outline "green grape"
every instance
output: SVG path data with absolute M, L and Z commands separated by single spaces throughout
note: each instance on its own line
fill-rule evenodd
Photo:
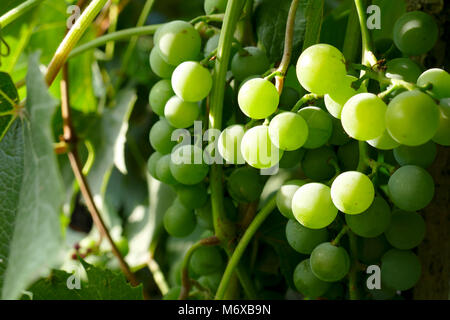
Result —
M 154 152 L 149 158 L 147 164 L 147 168 L 150 174 L 153 178 L 158 179 L 156 171 L 156 165 L 159 159 L 163 156 L 162 154 L 158 152 Z
M 335 118 L 340 119 L 341 117 L 342 110 L 345 104 L 349 99 L 357 94 L 367 92 L 366 86 L 362 83 L 358 90 L 352 89 L 352 83 L 358 80 L 355 76 L 346 75 L 341 86 L 339 90 L 330 94 L 325 94 L 324 99 L 325 105 L 329 113 Z
M 333 127 L 332 134 L 328 142 L 333 145 L 340 146 L 341 146 L 349 142 L 351 139 L 347 134 L 342 126 L 342 122 L 338 119 L 333 117 L 332 119 Z
M 300 187 L 296 192 L 292 200 L 292 209 L 295 219 L 304 226 L 311 229 L 318 229 L 325 228 L 333 222 L 337 216 L 338 210 L 334 205 L 331 199 L 331 191 L 329 187 L 323 184 L 317 183 L 309 183 Z
M 433 162 L 436 156 L 437 152 L 437 148 L 435 142 L 430 141 L 422 145 L 414 147 L 404 146 L 401 145 L 393 150 L 395 159 L 401 166 L 408 165 L 416 165 L 425 168 L 429 167 Z
M 264 51 L 256 47 L 246 47 L 234 55 L 231 62 L 231 70 L 236 80 L 241 81 L 248 77 L 256 75 L 261 75 L 269 69 L 270 63 L 268 58 Z
M 204 57 L 209 57 L 212 53 L 213 51 L 217 49 L 220 37 L 220 33 L 217 33 L 210 38 L 209 38 L 205 45 L 204 50 Z
M 381 13 L 379 17 L 380 21 L 380 28 L 375 28 L 371 30 L 376 47 L 378 48 L 380 44 L 384 43 L 388 44 L 386 50 L 392 45 L 393 35 L 393 31 L 395 23 L 406 11 L 406 2 L 403 0 L 375 0 L 371 3 L 379 7 Z
M 280 96 L 279 104 L 279 108 L 282 110 L 290 111 L 294 106 L 300 98 L 298 91 L 290 87 L 284 86 L 283 90 Z
M 173 73 L 171 81 L 173 89 L 177 96 L 185 101 L 192 102 L 197 102 L 203 100 L 209 93 L 212 87 L 212 77 L 209 70 L 203 67 L 200 63 L 192 61 L 187 61 L 177 66 L 177 67 Z
M 151 70 L 158 76 L 161 78 L 170 78 L 172 74 L 175 69 L 175 66 L 173 66 L 164 61 L 162 57 L 160 56 L 159 51 L 155 46 L 151 51 L 149 59 L 150 63 Z
M 438 38 L 438 27 L 432 16 L 420 11 L 413 11 L 403 14 L 395 23 L 393 32 L 395 45 L 404 53 L 408 55 L 420 55 L 427 52 L 433 48 Z
M 378 264 L 385 252 L 391 248 L 384 235 L 384 234 L 379 235 L 381 236 L 370 238 L 361 237 L 363 238 L 357 238 L 358 242 L 357 243 L 357 254 L 358 260 L 367 265 Z
M 251 202 L 258 200 L 262 191 L 263 187 L 261 183 L 259 172 L 256 169 L 248 167 L 246 167 L 235 169 L 229 177 L 227 183 L 227 190 L 231 197 L 237 201 L 246 203 Z
M 171 141 L 172 134 L 175 128 L 171 127 L 169 123 L 168 123 L 166 119 L 161 119 L 154 124 L 150 131 L 149 137 L 150 143 L 153 148 L 154 149 L 162 154 L 167 154 L 171 152 L 173 148 L 176 144 L 176 141 Z
M 306 122 L 308 126 L 308 137 L 303 147 L 309 149 L 313 149 L 318 148 L 322 146 L 330 139 L 333 129 L 333 124 L 330 116 L 326 112 L 321 109 L 317 107 L 312 106 L 310 107 L 306 107 L 301 109 L 298 113 Z
M 174 185 L 178 183 L 173 176 L 170 170 L 170 160 L 171 156 L 172 155 L 168 154 L 164 155 L 157 161 L 156 166 L 156 175 L 160 181 L 170 185 Z
M 325 242 L 316 247 L 311 254 L 310 258 L 311 270 L 316 277 L 324 281 L 331 282 L 339 281 L 346 276 L 350 269 L 350 259 L 348 253 L 344 248 L 335 246 L 329 242 Z
M 208 289 L 212 292 L 216 292 L 220 284 L 220 282 L 222 278 L 222 273 L 220 272 L 216 272 L 211 274 L 201 276 L 198 280 L 199 284 Z
M 172 155 L 170 165 L 170 169 L 175 179 L 179 182 L 186 185 L 194 185 L 199 183 L 207 176 L 209 169 L 208 165 L 203 161 L 203 150 L 197 146 L 191 145 L 185 145 L 176 149 Z
M 306 90 L 319 95 L 336 92 L 340 89 L 342 83 L 346 75 L 345 59 L 342 53 L 336 48 L 327 44 L 316 44 L 306 49 L 301 55 L 298 60 L 296 68 L 297 76 L 300 83 Z
M 300 164 L 303 159 L 306 152 L 305 149 L 296 149 L 298 150 L 284 152 L 282 157 L 279 163 L 280 168 L 292 168 Z
M 210 199 L 207 200 L 207 201 L 202 207 L 195 209 L 195 213 L 197 220 L 198 225 L 205 229 L 212 230 L 214 229 L 212 213 L 212 205 Z
M 440 120 L 438 129 L 434 137 L 433 136 L 433 141 L 441 145 L 446 146 L 450 146 L 450 98 L 444 98 L 446 99 L 441 99 L 439 107 L 440 113 Z
M 407 165 L 402 167 L 395 171 L 393 175 L 389 178 L 388 186 L 391 199 L 396 206 L 405 211 L 415 211 L 420 210 L 427 206 L 431 201 L 434 195 L 434 184 L 433 179 L 427 171 L 420 167 L 411 165 Z
M 339 148 L 337 154 L 338 159 L 341 167 L 344 171 L 349 171 L 356 170 L 358 165 L 359 159 L 359 149 L 358 142 L 353 140 L 348 143 L 340 147 Z
M 217 272 L 221 271 L 224 264 L 224 260 L 221 253 L 219 248 L 215 246 L 203 246 L 196 249 L 193 253 L 190 260 L 190 267 L 196 274 L 201 275 L 208 275 Z
M 327 241 L 329 236 L 328 232 L 326 228 L 316 230 L 307 228 L 302 225 L 295 220 L 290 219 L 286 225 L 286 237 L 289 244 L 293 249 L 300 253 L 305 254 L 311 254 L 315 247 L 322 243 Z
M 330 283 L 321 280 L 314 275 L 311 269 L 310 263 L 310 259 L 306 259 L 299 263 L 295 269 L 293 275 L 293 279 L 296 289 L 305 296 L 309 298 L 317 298 L 325 294 L 330 287 Z
M 368 238 L 376 237 L 382 234 L 388 229 L 391 219 L 391 211 L 389 206 L 386 201 L 382 198 L 378 196 L 374 198 L 373 202 L 369 208 L 362 213 L 357 215 L 345 215 L 345 219 L 347 224 L 352 231 L 359 236 L 363 237 Z
M 270 81 L 259 78 L 255 78 L 244 83 L 240 89 L 238 95 L 238 103 L 240 108 L 244 114 L 253 119 L 263 119 L 271 115 L 276 111 L 279 101 L 279 95 L 274 85 Z
M 357 140 L 364 141 L 374 139 L 382 135 L 385 130 L 385 117 L 387 106 L 381 98 L 371 93 L 362 93 L 354 96 L 347 101 L 344 106 L 342 111 L 341 118 L 342 124 L 344 129 L 348 135 Z
M 388 131 L 392 138 L 403 145 L 412 146 L 416 146 L 421 145 L 432 139 L 436 132 L 439 126 L 439 109 L 431 97 L 420 91 L 416 90 L 401 93 L 390 102 L 386 114 L 386 126 Z
M 194 102 L 188 102 L 183 100 L 177 96 L 174 96 L 167 101 L 164 111 L 164 115 L 166 119 L 170 125 L 176 128 L 187 128 L 192 126 L 199 116 L 200 112 L 200 108 L 198 104 Z
M 160 27 L 155 35 L 154 40 L 159 51 L 160 56 L 170 65 L 176 66 L 185 61 L 196 60 L 199 55 L 201 47 L 201 39 L 197 30 L 189 23 L 184 21 L 177 20 L 164 24 L 161 28 Z
M 167 102 L 171 97 L 175 95 L 172 89 L 171 85 L 170 80 L 164 79 L 157 82 L 152 88 L 149 95 L 149 102 L 152 109 L 156 114 L 160 116 L 164 116 L 164 109 Z
M 241 144 L 243 136 L 244 136 L 245 130 L 243 125 L 233 125 L 226 128 L 220 135 L 218 141 L 218 151 L 223 158 L 229 163 L 234 164 L 244 164 L 245 162 L 241 152 Z
M 408 82 L 415 83 L 421 74 L 422 70 L 415 62 L 408 58 L 398 58 L 388 61 L 386 65 L 387 66 L 386 75 L 388 78 L 407 81 Z
M 380 150 L 391 150 L 399 146 L 400 146 L 400 144 L 392 138 L 387 130 L 385 130 L 383 134 L 379 137 L 374 139 L 368 140 L 367 143 L 376 148 Z
M 419 245 L 423 240 L 425 236 L 426 228 L 425 222 L 421 215 L 414 212 L 409 212 L 398 210 L 393 212 L 390 226 L 385 233 L 386 238 L 392 246 L 398 249 L 406 250 L 411 249 Z
M 226 9 L 227 4 L 227 0 L 205 0 L 204 3 L 204 10 L 207 15 L 210 15 L 216 13 L 224 13 Z
M 186 208 L 176 199 L 172 205 L 168 208 L 164 215 L 163 219 L 163 223 L 166 230 L 171 236 L 179 238 L 183 238 L 187 236 L 193 232 L 195 228 L 196 224 L 196 218 L 192 210 Z
M 339 175 L 333 182 L 331 188 L 331 197 L 334 204 L 341 212 L 351 215 L 355 215 L 360 214 L 368 209 L 371 205 L 374 199 L 375 193 L 374 187 L 372 181 L 366 175 L 356 171 L 348 171 Z
M 201 184 L 187 186 L 183 185 L 178 185 L 176 188 L 177 195 L 180 202 L 182 204 L 189 209 L 197 209 L 203 207 L 206 203 L 208 197 L 207 192 L 205 185 L 200 183 Z
M 292 210 L 292 199 L 295 193 L 302 185 L 306 184 L 306 182 L 302 180 L 291 180 L 284 183 L 277 192 L 276 197 L 276 202 L 278 209 L 282 215 L 289 219 L 295 219 Z
M 413 287 L 419 280 L 421 273 L 421 265 L 419 259 L 412 251 L 406 250 L 391 249 L 384 254 L 381 260 L 381 278 L 382 286 L 385 285 L 396 290 L 404 291 Z
M 278 164 L 283 154 L 283 151 L 278 149 L 270 140 L 268 126 L 261 125 L 249 129 L 243 136 L 241 144 L 241 152 L 244 159 L 249 165 L 258 169 L 265 169 L 270 168 Z
M 450 96 L 450 74 L 444 70 L 436 68 L 430 69 L 420 75 L 417 81 L 417 85 L 421 86 L 425 86 L 431 83 L 432 87 L 430 90 L 438 99 L 449 98 Z
M 307 177 L 315 181 L 320 181 L 327 180 L 331 178 L 335 175 L 336 171 L 335 167 L 329 162 L 333 160 L 337 160 L 336 155 L 331 147 L 321 147 L 321 148 L 309 150 L 306 153 L 304 158 L 302 162 L 302 167 L 303 171 Z
M 284 150 L 291 151 L 298 149 L 304 145 L 308 137 L 308 126 L 305 120 L 299 115 L 295 113 L 291 112 L 284 112 L 277 115 L 270 121 L 269 128 L 269 133 L 271 140 L 274 145 L 280 149 Z

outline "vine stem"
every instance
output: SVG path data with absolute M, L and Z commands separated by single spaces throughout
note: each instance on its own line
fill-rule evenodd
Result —
M 349 227 L 346 225 L 344 225 L 341 230 L 335 238 L 331 243 L 332 245 L 337 246 L 339 243 L 341 238 L 349 231 Z
M 258 229 L 268 216 L 274 210 L 276 206 L 276 196 L 272 196 L 272 197 L 265 205 L 255 217 L 254 219 L 248 227 L 239 242 L 230 259 L 229 260 L 218 289 L 216 293 L 215 300 L 221 300 L 223 299 L 228 285 L 233 272 L 238 265 L 240 260 L 244 253 L 250 241 L 253 237 Z
M 12 9 L 0 17 L 0 28 L 3 28 L 26 13 L 32 9 L 36 6 L 42 3 L 45 0 L 29 0 L 24 2 L 18 6 Z
M 75 46 L 94 19 L 107 2 L 109 0 L 93 0 L 88 6 L 83 13 L 77 20 L 65 37 L 59 46 L 54 55 L 48 67 L 45 79 L 49 87 L 52 84 L 68 57 L 70 52 Z

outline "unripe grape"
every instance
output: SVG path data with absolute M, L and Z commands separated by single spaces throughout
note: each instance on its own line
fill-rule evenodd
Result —
M 302 167 L 303 171 L 307 177 L 315 181 L 321 181 L 329 179 L 335 175 L 336 171 L 334 166 L 329 162 L 333 160 L 337 160 L 336 155 L 331 147 L 324 146 L 320 148 L 308 150 L 307 151 L 302 162 Z
M 244 126 L 242 125 L 233 125 L 226 128 L 220 135 L 218 141 L 218 151 L 223 158 L 229 163 L 234 164 L 244 164 L 245 162 L 241 152 L 241 145 L 242 139 L 245 133 Z
M 403 80 L 408 82 L 415 83 L 419 77 L 422 72 L 421 68 L 413 61 L 408 58 L 398 58 L 391 60 L 386 64 L 387 68 L 386 73 L 386 77 L 392 79 Z
M 248 77 L 256 75 L 261 75 L 270 68 L 270 63 L 268 58 L 264 51 L 256 47 L 246 47 L 242 49 L 244 50 L 238 52 L 233 56 L 231 64 L 231 70 L 235 78 L 239 81 L 241 81 Z
M 271 115 L 276 111 L 279 101 L 279 95 L 274 85 L 269 81 L 264 79 L 257 78 L 246 81 L 240 89 L 238 95 L 238 103 L 243 113 L 253 119 L 263 119 Z
M 274 117 L 270 122 L 269 129 L 269 133 L 271 140 L 274 145 L 280 149 L 284 150 L 291 151 L 298 149 L 304 145 L 308 137 L 308 127 L 306 121 L 299 115 L 295 113 L 291 112 L 284 112 Z
M 190 186 L 182 185 L 177 185 L 176 190 L 180 203 L 184 205 L 187 209 L 196 209 L 200 208 L 204 206 L 207 200 L 208 195 L 207 190 L 204 184 L 199 184 L 195 185 L 188 185 Z
M 391 249 L 384 254 L 381 260 L 381 277 L 382 285 L 390 287 L 394 289 L 403 291 L 412 288 L 419 280 L 421 273 L 421 265 L 419 259 L 413 252 L 406 250 Z
M 284 183 L 280 188 L 277 193 L 276 197 L 276 201 L 278 209 L 282 215 L 289 219 L 295 219 L 292 210 L 292 199 L 295 193 L 302 185 L 306 184 L 306 182 L 302 180 L 291 180 Z
M 222 256 L 218 247 L 210 246 L 203 246 L 196 249 L 193 253 L 190 260 L 190 267 L 196 274 L 201 275 L 208 275 L 217 272 L 221 271 L 224 261 Z
M 374 139 L 368 140 L 367 143 L 376 148 L 380 150 L 391 150 L 399 146 L 400 146 L 400 144 L 392 138 L 387 130 L 385 130 L 383 134 L 379 137 Z
M 203 161 L 203 150 L 197 146 L 191 145 L 185 145 L 176 149 L 172 154 L 170 165 L 170 169 L 175 179 L 179 182 L 186 185 L 194 185 L 199 183 L 207 176 L 209 169 L 208 165 Z
M 215 13 L 224 13 L 227 5 L 227 0 L 205 0 L 204 3 L 204 10 L 207 16 Z
M 246 203 L 251 202 L 258 200 L 263 189 L 263 185 L 261 184 L 259 172 L 256 169 L 247 167 L 235 169 L 228 179 L 227 184 L 227 189 L 231 197 L 237 201 Z
M 401 145 L 393 150 L 395 159 L 401 166 L 408 165 L 413 165 L 420 166 L 426 168 L 430 166 L 433 162 L 435 158 L 437 153 L 437 149 L 436 145 L 432 140 L 422 145 L 414 147 L 404 146 Z
M 164 109 L 167 102 L 171 97 L 175 95 L 172 89 L 170 80 L 164 79 L 159 81 L 154 85 L 150 91 L 149 98 L 149 102 L 152 109 L 156 114 L 160 116 L 164 116 Z
M 436 68 L 430 69 L 421 74 L 417 80 L 417 85 L 421 86 L 425 86 L 431 83 L 432 87 L 430 90 L 438 99 L 450 98 L 450 74 L 444 70 Z
M 150 61 L 150 65 L 151 69 L 155 74 L 161 78 L 170 78 L 172 74 L 175 69 L 175 66 L 173 66 L 164 61 L 164 59 L 160 56 L 159 51 L 155 46 L 151 51 L 149 59 Z
M 168 208 L 164 215 L 163 220 L 164 226 L 166 230 L 170 235 L 174 237 L 181 238 L 185 237 L 192 233 L 195 228 L 196 224 L 196 219 L 193 211 L 186 208 L 176 199 L 172 205 Z
M 177 67 L 173 73 L 171 83 L 172 83 L 172 87 L 177 96 L 185 101 L 192 102 L 197 102 L 203 100 L 209 93 L 212 87 L 212 77 L 209 70 L 200 65 L 200 63 L 192 61 L 187 61 L 177 66 Z
M 175 179 L 171 173 L 170 168 L 170 160 L 171 154 L 166 154 L 168 155 L 164 155 L 157 161 L 156 166 L 156 175 L 160 181 L 165 183 L 169 185 L 175 185 L 178 183 Z
M 306 107 L 301 109 L 298 113 L 306 122 L 308 126 L 308 137 L 303 147 L 307 149 L 314 149 L 318 148 L 322 146 L 328 141 L 331 136 L 333 130 L 333 126 L 331 118 L 328 113 L 317 107 L 312 106 L 310 107 Z
M 311 269 L 310 263 L 310 259 L 306 259 L 301 262 L 297 266 L 294 271 L 293 278 L 294 283 L 297 290 L 305 296 L 309 298 L 317 298 L 325 294 L 330 287 L 330 283 L 321 280 L 314 275 Z
M 164 115 L 166 119 L 170 125 L 176 128 L 187 128 L 193 126 L 194 122 L 198 117 L 200 113 L 200 108 L 198 104 L 193 102 L 188 102 L 183 100 L 177 96 L 174 96 L 167 101 L 164 111 Z
M 440 120 L 438 129 L 434 137 L 433 136 L 433 141 L 441 145 L 446 146 L 450 146 L 450 98 L 444 98 L 446 99 L 441 99 L 439 107 L 440 113 Z
M 302 225 L 295 220 L 290 219 L 286 225 L 286 237 L 289 244 L 293 249 L 300 253 L 305 254 L 311 254 L 315 247 L 322 243 L 327 241 L 329 236 L 328 232 L 326 228 L 316 230 L 307 228 Z
M 154 152 L 149 158 L 147 164 L 147 168 L 150 174 L 153 178 L 158 179 L 157 177 L 156 170 L 156 165 L 159 159 L 163 156 L 162 154 L 158 152 Z
M 391 223 L 385 233 L 386 238 L 390 244 L 394 247 L 398 249 L 406 250 L 411 249 L 417 246 L 421 243 L 425 236 L 426 227 L 425 222 L 421 215 L 414 212 L 409 212 L 398 210 L 393 213 Z
M 167 154 L 171 152 L 173 147 L 176 145 L 176 142 L 171 140 L 172 133 L 176 129 L 172 127 L 169 124 L 166 119 L 161 119 L 154 124 L 150 131 L 149 139 L 151 144 L 154 149 L 162 154 Z
M 323 281 L 332 282 L 338 281 L 346 276 L 350 269 L 350 259 L 348 253 L 344 248 L 335 246 L 328 241 L 317 246 L 313 251 L 310 258 L 311 269 L 314 275 Z

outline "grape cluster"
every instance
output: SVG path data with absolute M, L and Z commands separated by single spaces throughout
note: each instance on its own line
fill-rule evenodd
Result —
M 349 65 L 340 50 L 328 44 L 316 44 L 304 50 L 290 71 L 296 72 L 298 83 L 314 96 L 313 100 L 300 100 L 301 92 L 287 84 L 280 93 L 270 76 L 270 62 L 264 51 L 257 47 L 234 46 L 225 90 L 224 125 L 211 150 L 201 143 L 177 139 L 177 129 L 192 129 L 196 120 L 206 120 L 208 115 L 207 98 L 213 86 L 210 58 L 218 46 L 220 34 L 201 34 L 192 24 L 182 21 L 173 21 L 162 26 L 155 35 L 155 45 L 150 55 L 150 68 L 162 79 L 152 87 L 149 98 L 151 109 L 160 117 L 150 130 L 149 140 L 155 151 L 147 162 L 151 176 L 174 188 L 178 197 L 164 215 L 164 227 L 171 237 L 186 238 L 198 227 L 210 236 L 213 229 L 212 210 L 207 177 L 210 169 L 204 155 L 221 158 L 225 164 L 224 187 L 225 191 L 224 206 L 229 220 L 235 222 L 240 218 L 238 210 L 242 205 L 258 201 L 263 190 L 265 180 L 258 170 L 277 166 L 294 172 L 295 179 L 285 182 L 276 193 L 277 210 L 287 219 L 286 240 L 294 250 L 309 257 L 299 263 L 292 275 L 296 289 L 306 297 L 315 298 L 323 296 L 349 274 L 352 262 L 348 242 L 335 239 L 340 227 L 355 236 L 358 249 L 354 258 L 362 264 L 380 264 L 384 292 L 411 289 L 419 279 L 422 266 L 413 251 L 425 237 L 425 220 L 419 212 L 433 200 L 434 182 L 427 170 L 436 156 L 436 144 L 450 146 L 450 75 L 444 70 L 435 68 L 424 72 L 409 56 L 424 54 L 432 48 L 437 38 L 437 27 L 432 17 L 422 12 L 411 12 L 400 16 L 393 29 L 393 41 L 402 54 L 371 69 L 382 80 L 374 87 L 375 80 L 363 81 L 350 72 Z M 193 276 L 211 290 L 216 290 L 225 263 L 223 253 L 215 247 L 206 247 L 195 252 L 190 265 Z M 207 14 L 224 12 L 227 1 L 204 1 Z

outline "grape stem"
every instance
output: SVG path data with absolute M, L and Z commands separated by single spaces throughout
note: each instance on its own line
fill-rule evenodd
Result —
M 310 94 L 305 94 L 294 106 L 291 110 L 291 112 L 298 112 L 298 111 L 303 105 L 312 101 L 318 100 L 318 99 L 322 98 L 322 96 L 312 93 L 308 93 Z
M 261 225 L 275 208 L 276 206 L 276 196 L 272 196 L 269 200 L 259 212 L 249 226 L 240 240 L 230 259 L 229 260 L 218 289 L 216 293 L 215 300 L 221 300 L 223 299 L 231 277 L 246 249 L 250 241 L 253 237 Z
M 28 0 L 7 12 L 3 15 L 0 18 L 0 29 L 5 27 L 29 11 L 43 2 L 45 0 Z
M 362 40 L 362 60 L 363 64 L 369 66 L 373 66 L 377 64 L 377 60 L 373 52 L 372 47 L 372 43 L 369 31 L 367 27 L 367 19 L 365 7 L 366 1 L 362 0 L 354 0 L 355 5 L 360 25 Z
M 341 238 L 349 231 L 349 227 L 346 225 L 344 225 L 338 234 L 335 238 L 335 239 L 331 241 L 331 244 L 335 246 L 338 246 Z
M 197 17 L 191 20 L 190 23 L 194 25 L 195 24 L 199 22 L 203 22 L 207 23 L 212 22 L 223 22 L 225 17 L 225 15 L 223 14 L 212 14 L 210 15 L 206 15 Z

